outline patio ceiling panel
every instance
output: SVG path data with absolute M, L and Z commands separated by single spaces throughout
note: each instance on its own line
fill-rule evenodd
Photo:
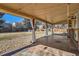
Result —
M 62 3 L 64 4 L 56 3 L 57 4 L 51 3 L 3 3 L 5 4 L 0 4 L 0 8 L 6 10 L 8 11 L 6 12 L 8 12 L 19 15 L 20 16 L 32 18 L 36 18 L 36 19 L 44 21 L 52 24 L 62 22 L 67 20 L 67 4 Z M 75 13 L 79 10 L 79 4 L 70 4 L 70 15 L 71 15 Z

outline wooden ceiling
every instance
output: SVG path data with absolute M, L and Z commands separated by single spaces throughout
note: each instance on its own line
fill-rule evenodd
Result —
M 52 24 L 66 21 L 67 19 L 67 4 L 63 3 L 2 3 L 4 4 L 0 4 L 0 10 L 3 12 L 9 13 L 20 16 L 25 17 L 32 18 L 36 18 L 36 19 L 44 21 Z M 75 4 L 77 3 L 73 4 L 70 4 L 69 7 L 69 13 L 70 15 L 74 15 L 79 9 L 79 4 Z

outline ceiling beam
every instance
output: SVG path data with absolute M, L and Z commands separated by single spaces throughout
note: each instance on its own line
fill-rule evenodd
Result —
M 52 24 L 64 24 L 62 23 L 66 24 L 67 22 L 67 20 L 63 20 L 59 21 Z

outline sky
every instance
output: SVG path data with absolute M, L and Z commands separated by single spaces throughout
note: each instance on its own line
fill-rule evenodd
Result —
M 12 23 L 10 24 L 17 22 L 21 22 L 25 19 L 24 18 L 16 16 L 14 16 L 10 14 L 6 14 L 2 17 L 3 21 L 4 19 L 6 23 Z

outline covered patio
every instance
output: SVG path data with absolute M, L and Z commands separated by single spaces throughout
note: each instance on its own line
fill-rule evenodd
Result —
M 12 4 L 8 3 L 3 3 L 5 4 L 0 4 L 0 11 L 2 12 L 9 13 L 16 16 L 19 16 L 30 19 L 31 20 L 32 30 L 32 45 L 29 46 L 23 50 L 23 51 L 29 53 L 25 50 L 29 49 L 28 50 L 31 48 L 33 49 L 36 50 L 36 49 L 40 50 L 40 48 L 44 49 L 48 49 L 50 47 L 49 51 L 51 48 L 54 48 L 65 51 L 69 52 L 71 53 L 65 54 L 64 52 L 60 52 L 60 50 L 57 55 L 78 55 L 78 53 L 77 53 L 79 50 L 79 28 L 78 30 L 79 26 L 78 27 L 79 23 L 78 25 L 79 21 L 79 4 L 72 4 L 74 3 L 68 4 L 66 4 L 62 3 L 64 4 L 60 3 L 62 4 L 55 3 L 57 4 L 51 3 L 50 4 L 48 3 L 43 4 L 45 3 L 28 3 L 30 4 L 26 3 L 28 4 L 24 3 L 23 4 L 21 3 L 10 3 Z M 36 39 L 35 28 L 35 21 L 38 20 L 39 20 L 44 22 L 45 24 L 45 30 L 46 28 L 45 32 L 45 36 L 38 39 Z M 67 35 L 60 34 L 58 35 L 54 34 L 53 30 L 53 26 L 56 24 L 65 24 L 69 25 L 66 27 L 69 27 L 65 29 L 67 29 Z M 48 24 L 51 24 L 52 28 L 51 27 L 52 31 L 52 35 L 48 35 Z M 26 53 L 24 54 L 22 54 L 22 51 L 19 52 L 20 53 L 13 54 L 16 55 L 20 55 L 20 54 L 22 55 L 26 55 Z M 3 54 L 5 55 L 9 55 L 8 52 L 7 54 Z M 34 46 L 39 46 L 34 48 L 31 47 L 35 47 Z M 51 54 L 54 55 L 56 54 Z M 44 48 L 43 46 L 44 44 Z M 57 51 L 56 49 L 55 51 Z

